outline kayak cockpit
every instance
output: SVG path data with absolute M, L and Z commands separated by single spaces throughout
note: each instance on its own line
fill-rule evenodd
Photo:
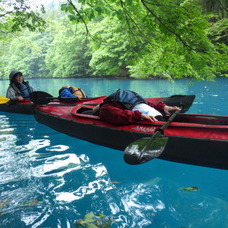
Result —
M 228 127 L 228 116 L 209 115 L 199 114 L 191 114 L 179 113 L 173 121 L 173 123 L 189 125 L 189 124 L 206 125 L 214 125 L 219 126 L 217 125 L 224 126 Z M 78 117 L 88 118 L 95 119 L 100 119 L 98 115 L 97 115 L 93 112 L 93 108 L 98 104 L 90 104 L 86 105 L 84 104 L 80 104 L 76 106 L 71 110 L 71 114 Z
M 93 108 L 98 104 L 92 104 L 84 105 L 86 104 L 82 104 L 78 105 L 73 108 L 72 107 L 71 114 L 75 116 L 80 117 L 95 119 L 100 119 L 98 115 L 97 115 L 93 112 Z

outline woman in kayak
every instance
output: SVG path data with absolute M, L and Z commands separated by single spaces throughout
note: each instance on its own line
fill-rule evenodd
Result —
M 94 108 L 94 112 L 98 114 L 101 119 L 113 124 L 127 124 L 139 121 L 140 120 L 148 120 L 152 122 L 157 121 L 165 121 L 163 115 L 170 115 L 170 111 L 180 110 L 180 108 L 176 106 L 169 106 L 162 102 L 155 104 L 154 103 L 145 101 L 146 100 L 133 91 L 118 90 L 116 92 L 104 99 L 104 102 Z
M 76 87 L 68 86 L 63 86 L 59 91 L 59 97 L 62 98 L 79 98 L 77 99 L 85 98 L 87 97 L 85 93 L 82 89 Z M 64 99 L 70 102 L 71 101 L 76 101 L 73 99 Z
M 23 75 L 21 72 L 17 71 L 12 71 L 9 76 L 10 84 L 8 88 L 6 93 L 6 97 L 11 99 L 18 100 L 22 100 L 25 98 L 29 98 L 30 93 L 34 91 L 34 90 L 29 84 L 29 83 L 24 81 Z

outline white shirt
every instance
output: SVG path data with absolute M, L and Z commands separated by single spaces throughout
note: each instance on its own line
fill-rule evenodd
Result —
M 132 110 L 132 111 L 136 111 L 137 110 L 142 113 L 145 114 L 155 117 L 156 116 L 162 116 L 162 114 L 154 108 L 144 103 L 142 103 L 135 105 L 135 106 Z

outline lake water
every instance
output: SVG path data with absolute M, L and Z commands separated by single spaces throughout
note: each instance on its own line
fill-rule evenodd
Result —
M 83 219 L 85 215 L 91 212 L 95 214 L 102 214 L 113 220 L 112 227 L 123 227 L 130 228 L 134 227 L 169 228 L 191 227 L 196 228 L 228 228 L 228 172 L 224 170 L 181 164 L 155 159 L 142 165 L 134 166 L 126 164 L 123 160 L 123 152 L 92 144 L 57 132 L 44 125 L 37 123 L 32 115 L 14 114 L 0 112 L 0 228 L 19 228 L 28 227 L 57 228 L 74 227 L 75 220 Z M 228 78 L 219 78 L 212 82 L 195 82 L 192 86 L 189 80 L 179 80 L 173 83 L 162 80 L 119 80 L 97 79 L 38 79 L 30 80 L 30 84 L 37 90 L 46 91 L 54 96 L 58 96 L 58 89 L 63 85 L 70 85 L 82 88 L 91 97 L 110 94 L 116 89 L 120 88 L 134 90 L 146 97 L 154 97 L 167 96 L 175 94 L 196 94 L 196 100 L 188 113 L 228 115 Z M 1 81 L 0 88 L 1 96 L 5 96 L 8 81 Z M 185 191 L 190 187 L 197 187 L 197 191 Z

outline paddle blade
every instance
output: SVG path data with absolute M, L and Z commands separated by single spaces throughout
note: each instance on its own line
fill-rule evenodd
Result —
M 165 147 L 168 139 L 168 137 L 162 136 L 157 136 L 156 139 L 152 140 L 151 141 L 151 137 L 148 137 L 142 138 L 133 142 L 127 146 L 124 152 L 124 159 L 126 163 L 133 165 L 141 164 L 151 160 L 160 156 L 164 150 Z
M 10 99 L 5 97 L 0 96 L 0 104 L 2 104 L 6 103 L 10 101 Z
M 162 102 L 163 102 L 167 105 L 171 106 L 175 106 L 182 107 L 181 113 L 185 113 L 190 108 L 193 103 L 196 96 L 194 95 L 174 95 L 170 97 L 168 97 L 162 100 Z
M 53 96 L 45 92 L 41 91 L 35 91 L 31 93 L 30 94 L 30 100 L 35 104 L 41 105 L 43 104 L 47 104 L 53 100 Z

